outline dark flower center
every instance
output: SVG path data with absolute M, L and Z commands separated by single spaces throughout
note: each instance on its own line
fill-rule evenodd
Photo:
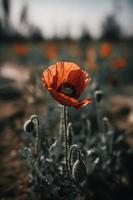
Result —
M 71 97 L 75 97 L 75 93 L 76 93 L 75 87 L 66 82 L 62 84 L 61 84 L 58 90 L 59 92 L 63 93 L 68 96 Z

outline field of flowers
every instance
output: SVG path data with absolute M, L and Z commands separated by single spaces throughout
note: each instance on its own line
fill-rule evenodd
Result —
M 129 42 L 117 42 L 113 43 L 105 42 L 76 42 L 70 41 L 68 42 L 55 42 L 35 43 L 37 44 L 29 43 L 25 44 L 19 43 L 8 45 L 1 45 L 0 52 L 0 60 L 2 64 L 5 61 L 17 62 L 17 63 L 21 64 L 26 68 L 28 66 L 35 67 L 36 70 L 42 71 L 42 69 L 58 61 L 65 61 L 74 62 L 78 64 L 83 68 L 91 73 L 95 73 L 103 81 L 110 82 L 114 79 L 118 79 L 116 81 L 120 82 L 128 81 L 132 81 L 132 76 L 130 76 L 132 71 L 132 44 Z
M 132 55 L 133 49 L 133 45 L 126 41 L 113 43 L 109 42 L 59 41 L 47 41 L 39 43 L 20 43 L 1 45 L 0 50 L 0 103 L 1 107 L 0 126 L 1 130 L 0 153 L 0 198 L 10 200 L 14 199 L 21 200 L 48 200 L 52 199 L 59 200 L 128 200 L 133 199 L 133 117 L 133 59 Z

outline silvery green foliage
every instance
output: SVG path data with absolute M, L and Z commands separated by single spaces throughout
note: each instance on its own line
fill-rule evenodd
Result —
M 94 118 L 89 117 L 87 112 L 77 114 L 72 123 L 68 123 L 67 131 L 68 147 L 68 153 L 73 146 L 75 150 L 74 150 L 69 161 L 69 177 L 66 173 L 66 165 L 64 155 L 64 139 L 62 134 L 62 127 L 59 121 L 59 112 L 54 108 L 50 108 L 47 117 L 46 115 L 39 117 L 39 149 L 36 153 L 34 152 L 35 130 L 30 135 L 31 139 L 28 146 L 21 150 L 21 154 L 29 173 L 29 182 L 31 191 L 29 199 L 48 200 L 52 199 L 57 200 L 76 200 L 79 196 L 83 196 L 85 200 L 119 200 L 132 199 L 133 195 L 133 174 L 132 170 L 133 166 L 133 151 L 127 147 L 127 146 L 124 142 L 124 135 L 116 131 L 115 133 L 108 119 L 101 110 L 100 103 L 96 101 L 95 110 L 93 111 L 95 114 L 95 124 L 94 122 Z M 29 135 L 28 133 L 23 133 Z

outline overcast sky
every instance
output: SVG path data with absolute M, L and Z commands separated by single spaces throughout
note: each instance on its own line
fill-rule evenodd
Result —
M 23 6 L 27 4 L 28 8 L 28 21 L 33 24 L 37 26 L 42 30 L 43 34 L 47 37 L 51 37 L 55 34 L 64 36 L 67 32 L 73 37 L 79 37 L 81 33 L 82 27 L 86 27 L 94 37 L 100 36 L 101 26 L 107 15 L 111 14 L 112 12 L 116 14 L 117 19 L 120 23 L 125 33 L 130 35 L 133 31 L 133 25 L 132 21 L 133 15 L 133 0 L 11 0 L 11 10 L 10 17 L 12 23 L 15 28 L 20 30 L 23 29 L 20 25 L 20 14 Z M 116 7 L 114 6 L 114 2 L 122 2 Z

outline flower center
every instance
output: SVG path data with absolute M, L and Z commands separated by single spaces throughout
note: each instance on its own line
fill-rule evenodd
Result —
M 75 87 L 71 85 L 70 84 L 65 82 L 66 83 L 61 84 L 58 91 L 61 92 L 70 97 L 74 97 L 76 92 Z

